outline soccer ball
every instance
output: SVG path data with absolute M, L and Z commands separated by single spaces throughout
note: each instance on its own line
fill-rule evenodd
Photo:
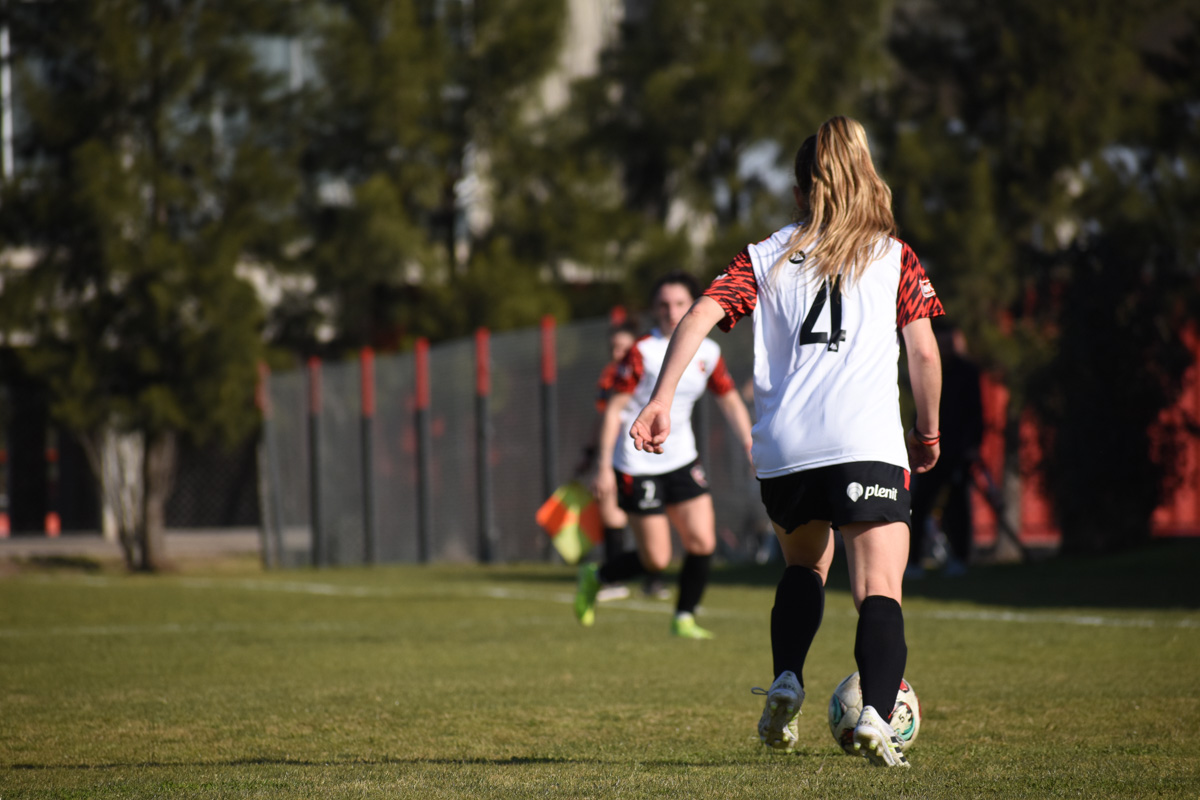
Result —
M 841 682 L 831 696 L 828 711 L 828 724 L 833 737 L 845 752 L 853 755 L 853 732 L 862 710 L 862 697 L 859 682 L 859 673 L 855 671 Z M 898 691 L 890 725 L 901 741 L 901 749 L 905 750 L 915 741 L 921 725 L 921 712 L 918 698 L 910 683 L 902 678 Z

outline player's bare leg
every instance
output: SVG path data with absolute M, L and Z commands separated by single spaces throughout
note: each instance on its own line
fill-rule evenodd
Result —
M 840 528 L 845 544 L 854 603 L 859 610 L 864 599 L 870 596 L 881 596 L 891 598 L 899 604 L 902 600 L 902 583 L 909 550 L 909 527 L 903 522 L 884 523 L 847 523 Z
M 645 570 L 653 572 L 660 572 L 669 566 L 672 553 L 670 527 L 667 516 L 662 514 L 645 515 L 632 513 L 630 520 L 637 544 L 639 557 Z

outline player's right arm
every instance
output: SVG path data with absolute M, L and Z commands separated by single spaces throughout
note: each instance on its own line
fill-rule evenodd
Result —
M 638 450 L 660 454 L 670 431 L 670 412 L 677 386 L 685 370 L 695 356 L 701 343 L 718 321 L 725 317 L 725 312 L 719 304 L 710 297 L 703 295 L 696 300 L 677 326 L 670 340 L 658 378 L 649 402 L 641 411 L 631 427 L 630 434 Z
M 596 472 L 593 478 L 591 488 L 594 495 L 599 499 L 615 498 L 616 490 L 616 481 L 613 469 L 613 455 L 620 431 L 622 413 L 632 399 L 632 393 L 616 392 L 609 397 L 601 422 L 596 453 Z

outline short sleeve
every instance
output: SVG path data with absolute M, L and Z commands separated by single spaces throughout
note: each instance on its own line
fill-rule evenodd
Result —
M 735 389 L 735 385 L 731 376 L 728 371 L 723 357 L 719 357 L 717 362 L 707 382 L 707 390 L 718 396 L 722 396 Z
M 617 368 L 611 387 L 610 397 L 614 394 L 625 394 L 634 392 L 644 373 L 644 362 L 639 346 L 639 342 L 635 342 Z
M 753 312 L 757 301 L 757 282 L 748 248 L 744 248 L 725 269 L 722 273 L 715 278 L 704 294 L 717 302 L 725 312 L 725 316 L 717 325 L 726 332 L 732 329 L 737 321 Z
M 617 364 L 609 363 L 603 370 L 597 385 L 597 389 L 595 405 L 598 413 L 604 414 L 609 399 L 613 393 L 613 388 L 617 374 Z
M 901 272 L 897 297 L 897 330 L 901 330 L 909 324 L 918 319 L 943 316 L 945 312 L 933 286 L 926 274 L 915 253 L 907 244 L 902 243 Z

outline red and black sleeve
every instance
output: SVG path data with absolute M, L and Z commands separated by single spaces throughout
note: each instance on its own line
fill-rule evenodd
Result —
M 609 398 L 614 394 L 633 393 L 644 373 L 644 362 L 639 346 L 640 342 L 647 337 L 641 337 L 629 350 L 620 364 L 617 368 L 615 377 L 612 383 Z
M 729 331 L 734 327 L 737 321 L 753 312 L 756 305 L 758 291 L 757 282 L 748 248 L 744 248 L 725 269 L 722 273 L 715 278 L 704 294 L 716 300 L 725 312 L 725 316 L 717 325 L 724 331 Z
M 736 389 L 732 378 L 727 369 L 723 356 L 718 359 L 718 360 L 707 382 L 707 389 L 718 397 Z
M 945 311 L 931 283 L 913 250 L 906 244 L 902 242 L 901 271 L 897 299 L 897 330 L 901 330 L 915 320 L 943 316 Z

